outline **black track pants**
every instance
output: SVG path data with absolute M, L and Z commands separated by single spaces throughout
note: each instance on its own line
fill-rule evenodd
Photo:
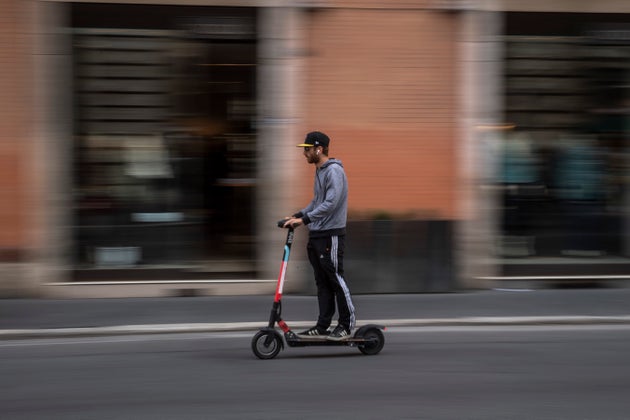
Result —
M 343 259 L 345 244 L 345 236 L 332 236 L 330 237 L 321 237 L 309 238 L 307 249 L 308 258 L 313 268 L 318 294 L 319 314 L 317 326 L 324 329 L 330 327 L 335 311 L 335 304 L 339 312 L 339 324 L 351 331 L 355 325 L 355 315 L 350 292 L 344 278 Z

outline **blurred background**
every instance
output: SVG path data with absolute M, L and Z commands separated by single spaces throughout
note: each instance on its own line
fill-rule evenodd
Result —
M 333 0 L 307 1 L 104 1 L 100 2 L 1 0 L 0 135 L 0 293 L 4 296 L 149 296 L 190 288 L 202 293 L 262 293 L 273 289 L 285 237 L 274 221 L 305 207 L 312 195 L 313 170 L 295 147 L 309 130 L 322 130 L 331 136 L 331 154 L 343 161 L 351 184 L 346 269 L 354 293 L 446 292 L 515 283 L 521 280 L 602 283 L 630 275 L 628 137 L 630 105 L 630 7 L 625 1 L 419 1 Z M 299 232 L 290 269 L 292 291 L 312 292 L 309 267 L 303 252 L 305 232 Z

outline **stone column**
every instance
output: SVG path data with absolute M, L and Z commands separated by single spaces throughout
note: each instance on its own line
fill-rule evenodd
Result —
M 294 146 L 301 140 L 302 134 L 298 132 L 301 113 L 300 107 L 301 65 L 301 53 L 304 49 L 303 12 L 300 8 L 282 7 L 261 8 L 259 21 L 258 124 L 258 136 L 257 147 L 258 155 L 256 215 L 257 237 L 257 270 L 261 279 L 274 279 L 278 276 L 285 235 L 274 223 L 297 209 L 291 195 L 291 190 L 296 181 L 294 177 L 296 165 L 302 162 Z M 293 247 L 289 274 L 293 280 L 286 287 L 290 288 L 299 287 L 304 278 L 296 273 L 302 247 L 299 234 Z
M 73 141 L 72 118 L 72 49 L 69 18 L 69 4 L 36 0 L 34 10 L 34 43 L 33 63 L 35 67 L 34 77 L 36 122 L 34 132 L 33 160 L 37 169 L 34 180 L 36 192 L 34 206 L 34 220 L 37 231 L 36 252 L 37 258 L 32 264 L 33 281 L 39 285 L 41 294 L 46 294 L 45 283 L 68 281 L 71 272 L 72 228 L 73 201 L 72 196 Z
M 460 37 L 461 53 L 461 91 L 462 95 L 460 124 L 459 161 L 460 180 L 458 201 L 460 208 L 456 233 L 456 249 L 459 286 L 465 289 L 491 288 L 492 283 L 486 278 L 495 276 L 499 268 L 493 252 L 498 227 L 498 193 L 491 187 L 497 163 L 497 144 L 501 127 L 505 122 L 501 120 L 503 112 L 502 107 L 503 86 L 502 37 L 502 13 L 482 10 L 470 10 L 462 12 Z

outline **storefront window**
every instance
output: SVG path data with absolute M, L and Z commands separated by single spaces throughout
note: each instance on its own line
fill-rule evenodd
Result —
M 256 9 L 196 7 L 89 4 L 72 4 L 75 117 L 74 180 L 75 202 L 75 261 L 78 269 L 168 266 L 194 269 L 198 272 L 212 272 L 218 262 L 239 261 L 243 271 L 250 271 L 254 247 L 253 213 L 255 182 L 256 24 Z
M 502 136 L 501 170 L 498 181 L 502 188 L 500 232 L 497 254 L 505 259 L 527 257 L 533 261 L 555 261 L 559 258 L 590 258 L 589 262 L 609 262 L 629 256 L 627 203 L 628 199 L 628 137 L 630 110 L 630 74 L 627 69 L 630 18 L 624 15 L 564 14 L 507 13 L 505 45 L 506 57 L 505 99 L 506 120 L 515 125 Z

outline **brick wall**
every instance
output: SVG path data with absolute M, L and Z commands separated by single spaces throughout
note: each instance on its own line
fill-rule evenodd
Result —
M 306 116 L 302 131 L 317 129 L 327 132 L 331 137 L 331 156 L 342 159 L 350 180 L 350 210 L 353 214 L 384 210 L 396 214 L 413 212 L 419 216 L 452 219 L 455 215 L 455 131 L 457 76 L 456 15 L 427 10 L 324 9 L 309 13 L 308 37 L 310 43 L 305 64 L 306 90 L 301 100 Z M 303 165 L 301 175 L 307 180 L 308 188 L 299 188 L 298 194 L 304 202 L 310 198 L 313 168 Z
M 0 69 L 0 170 L 0 262 L 19 260 L 27 245 L 28 219 L 29 171 L 27 158 L 33 121 L 33 105 L 30 92 L 32 88 L 31 48 L 32 37 L 29 33 L 31 15 L 29 9 L 32 4 L 30 0 L 0 0 Z

